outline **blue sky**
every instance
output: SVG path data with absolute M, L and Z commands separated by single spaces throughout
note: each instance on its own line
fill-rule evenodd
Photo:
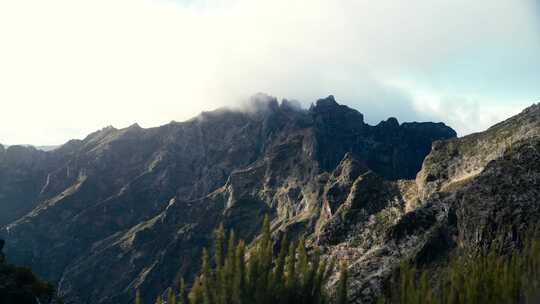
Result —
M 307 0 L 193 0 L 185 1 L 163 0 L 24 0 L 16 1 L 0 0 L 0 102 L 2 117 L 0 121 L 0 143 L 10 144 L 27 143 L 41 145 L 62 143 L 71 138 L 78 138 L 107 125 L 124 127 L 136 122 L 147 127 L 188 119 L 201 111 L 240 104 L 252 94 L 263 92 L 282 98 L 297 99 L 307 106 L 318 98 L 332 94 L 341 102 L 362 111 L 371 124 L 393 115 L 401 121 L 422 120 L 443 121 L 456 129 L 460 135 L 482 130 L 540 100 L 540 9 L 537 1 L 493 0 L 392 1 L 340 0 L 331 1 Z

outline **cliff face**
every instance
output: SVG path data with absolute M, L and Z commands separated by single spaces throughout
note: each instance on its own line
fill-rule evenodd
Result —
M 31 147 L 17 146 L 12 146 L 5 148 L 0 145 L 0 226 L 4 225 L 16 220 L 32 210 L 41 194 L 42 188 L 46 181 L 48 172 L 54 170 L 56 166 L 60 164 L 61 153 L 54 156 Z
M 2 233 L 8 241 L 8 253 L 15 262 L 29 266 L 47 279 L 59 283 L 60 294 L 70 303 L 128 303 L 138 288 L 148 301 L 155 299 L 156 292 L 173 284 L 181 277 L 190 278 L 198 270 L 201 247 L 209 245 L 213 229 L 221 222 L 248 240 L 252 238 L 265 214 L 271 214 L 275 237 L 284 232 L 292 236 L 308 233 L 310 244 L 322 245 L 328 255 L 346 256 L 357 262 L 351 265 L 359 284 L 364 284 L 363 271 L 355 269 L 387 241 L 394 226 L 399 227 L 405 218 L 433 203 L 427 202 L 439 188 L 421 179 L 430 169 L 426 164 L 417 181 L 412 181 L 435 140 L 455 138 L 455 132 L 443 124 L 425 123 L 399 123 L 394 118 L 373 126 L 364 123 L 362 114 L 335 102 L 333 96 L 320 100 L 308 110 L 301 110 L 289 102 L 280 102 L 265 96 L 255 96 L 249 111 L 220 110 L 204 113 L 192 120 L 145 130 L 136 125 L 120 130 L 109 127 L 94 133 L 81 141 L 73 141 L 53 151 L 45 152 L 25 148 L 13 158 L 0 150 L 0 208 L 11 211 L 0 223 L 4 227 Z M 393 266 L 385 260 L 372 260 L 383 265 Z M 400 259 L 389 257 L 392 263 Z M 369 264 L 376 270 L 378 264 Z
M 381 291 L 382 284 L 398 266 L 401 261 L 410 260 L 421 265 L 436 264 L 438 260 L 458 248 L 473 250 L 487 249 L 494 240 L 509 250 L 519 245 L 519 237 L 532 227 L 536 227 L 540 221 L 539 186 L 540 136 L 540 107 L 536 105 L 527 109 L 520 114 L 492 127 L 486 131 L 461 138 L 435 142 L 416 179 L 408 181 L 383 181 L 369 174 L 358 177 L 351 187 L 345 202 L 323 228 L 317 243 L 326 249 L 327 255 L 349 260 L 351 269 L 350 300 L 354 303 L 372 303 Z

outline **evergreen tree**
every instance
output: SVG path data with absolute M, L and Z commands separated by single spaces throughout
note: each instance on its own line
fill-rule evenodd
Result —
M 212 287 L 214 287 L 211 269 L 210 266 L 208 251 L 205 249 L 203 249 L 202 266 L 202 286 L 203 304 L 214 304 L 214 293 L 216 290 Z
M 202 265 L 200 274 L 196 277 L 188 296 L 186 296 L 185 280 L 181 279 L 178 296 L 174 294 L 173 289 L 167 290 L 167 304 L 230 304 L 322 304 L 328 304 L 328 298 L 323 287 L 329 278 L 334 265 L 325 260 L 321 260 L 320 253 L 316 248 L 310 256 L 307 251 L 303 237 L 298 243 L 288 242 L 286 236 L 282 238 L 278 255 L 274 258 L 269 218 L 265 217 L 260 234 L 255 240 L 252 248 L 248 251 L 243 240 L 237 241 L 234 231 L 229 233 L 226 248 L 224 245 L 225 231 L 222 225 L 215 231 L 215 240 L 216 252 L 214 257 L 216 261 L 215 268 L 211 264 L 208 252 L 205 248 L 202 253 Z M 160 297 L 156 303 L 163 304 Z
M 232 299 L 234 284 L 235 269 L 236 257 L 236 240 L 235 235 L 233 230 L 229 234 L 229 238 L 227 248 L 227 252 L 225 261 L 222 273 L 220 275 L 222 289 L 220 293 L 220 298 L 218 302 L 224 304 L 231 303 Z
M 433 269 L 418 270 L 409 263 L 403 263 L 399 268 L 399 276 L 394 288 L 388 288 L 386 297 L 378 302 L 385 303 L 416 304 L 470 304 L 514 303 L 527 304 L 537 303 L 540 295 L 540 239 L 535 231 L 532 235 L 518 236 L 525 239 L 523 246 L 510 252 L 505 251 L 503 246 L 495 243 L 486 251 L 475 252 L 465 251 L 459 251 L 450 256 L 448 263 L 436 271 L 437 275 L 433 276 Z
M 329 278 L 331 274 L 331 270 L 333 267 L 333 262 L 331 262 L 329 268 L 327 261 L 319 262 L 319 268 L 315 276 L 315 280 L 313 293 L 314 293 L 313 299 L 313 303 L 318 304 L 325 303 L 325 299 L 323 293 L 324 284 Z
M 246 286 L 245 282 L 246 278 L 245 269 L 245 244 L 242 239 L 238 244 L 236 248 L 235 261 L 234 281 L 233 292 L 233 303 L 237 303 L 239 304 L 244 303 L 245 297 L 245 290 Z
M 346 304 L 348 296 L 347 295 L 348 291 L 347 286 L 348 288 L 348 266 L 346 262 L 345 261 L 341 263 L 340 273 L 340 277 L 338 285 L 337 294 L 337 304 Z
M 167 293 L 167 304 L 176 304 L 176 296 L 172 288 L 168 288 Z
M 186 292 L 186 287 L 185 282 L 183 278 L 181 278 L 180 282 L 178 298 L 178 304 L 188 304 L 188 302 Z
M 202 286 L 201 282 L 199 278 L 196 278 L 189 294 L 189 303 L 192 304 L 202 304 L 203 302 L 203 293 Z
M 295 303 L 295 295 L 294 290 L 296 290 L 297 284 L 298 279 L 296 273 L 296 245 L 293 241 L 289 247 L 289 253 L 287 258 L 286 271 L 286 289 L 284 297 L 286 299 L 284 303 Z
M 285 286 L 285 279 L 284 275 L 285 269 L 285 265 L 287 254 L 288 244 L 287 237 L 284 233 L 280 245 L 280 251 L 277 259 L 275 268 L 272 279 L 272 283 L 274 288 L 273 292 L 283 298 L 283 293 Z
M 223 224 L 221 224 L 217 230 L 215 232 L 215 256 L 216 270 L 220 270 L 223 264 L 224 243 L 225 237 L 225 232 Z
M 305 244 L 305 240 L 303 236 L 298 243 L 297 251 L 298 253 L 298 265 L 297 270 L 300 281 L 300 288 L 305 289 L 306 287 L 308 274 L 309 270 L 308 257 L 306 251 Z
M 140 294 L 139 290 L 136 291 L 135 304 L 142 304 L 140 296 Z
M 270 303 L 270 297 L 269 292 L 272 288 L 269 283 L 269 279 L 271 278 L 272 262 L 273 253 L 272 252 L 272 243 L 270 229 L 269 217 L 265 215 L 263 222 L 261 237 L 257 245 L 255 258 L 257 259 L 258 269 L 258 274 L 255 285 L 255 296 L 258 301 L 263 304 Z

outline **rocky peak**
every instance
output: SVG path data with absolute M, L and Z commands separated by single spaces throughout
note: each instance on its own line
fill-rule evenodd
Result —
M 369 171 L 369 169 L 363 164 L 351 153 L 346 153 L 344 157 L 330 176 L 325 186 L 323 194 L 323 208 L 322 221 L 326 221 L 332 217 L 332 216 L 345 201 L 355 180 L 361 175 Z
M 404 123 L 400 125 L 396 118 L 391 118 L 375 126 L 365 124 L 363 115 L 357 111 L 336 103 L 332 96 L 318 101 L 310 110 L 313 119 L 318 140 L 318 157 L 323 169 L 327 171 L 334 170 L 345 154 L 351 152 L 359 157 L 372 170 L 385 178 L 392 179 L 414 178 L 421 167 L 424 157 L 429 153 L 432 142 L 436 140 L 454 138 L 456 135 L 455 131 L 443 124 L 425 123 Z
M 386 120 L 387 121 L 382 121 L 376 126 L 379 127 L 387 129 L 394 129 L 399 128 L 400 125 L 397 119 L 393 117 L 391 117 Z
M 4 157 L 5 161 L 14 164 L 24 165 L 27 166 L 32 165 L 39 161 L 43 160 L 44 156 L 45 156 L 46 152 L 37 149 L 31 146 L 13 145 L 15 146 L 10 146 L 5 150 Z
M 84 137 L 83 141 L 86 146 L 92 146 L 97 144 L 106 138 L 117 132 L 118 130 L 112 126 L 108 126 L 106 127 L 90 134 L 85 138 Z
M 302 106 L 299 101 L 293 100 L 283 99 L 280 105 L 280 107 L 282 110 L 289 111 L 298 111 L 302 110 Z
M 319 99 L 316 102 L 315 109 L 329 108 L 338 107 L 339 105 L 336 101 L 333 95 L 329 95 L 328 97 Z
M 250 97 L 246 105 L 246 111 L 249 113 L 261 114 L 265 114 L 272 113 L 279 110 L 279 104 L 278 100 L 274 97 L 263 93 L 258 93 Z
M 358 126 L 362 126 L 364 123 L 364 119 L 363 114 L 355 110 L 343 105 L 338 104 L 332 94 L 327 97 L 322 99 L 317 100 L 315 104 L 310 107 L 309 111 L 314 114 L 315 118 L 323 121 L 336 120 L 334 123 L 339 123 L 338 119 L 343 119 L 342 123 L 347 124 L 353 123 Z
M 333 177 L 334 176 L 346 179 L 350 181 L 354 181 L 357 177 L 363 173 L 367 172 L 370 169 L 366 165 L 362 163 L 355 157 L 353 153 L 347 152 L 333 173 Z
M 126 130 L 142 130 L 143 128 L 142 129 L 138 123 L 135 123 L 126 128 Z

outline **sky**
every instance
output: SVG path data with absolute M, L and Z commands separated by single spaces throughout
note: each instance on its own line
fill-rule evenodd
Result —
M 372 125 L 392 115 L 402 121 L 443 121 L 463 135 L 482 130 L 540 100 L 540 6 L 537 0 L 414 0 L 406 1 L 384 0 L 105 0 L 0 0 L 0 144 L 57 145 L 73 138 L 83 138 L 89 133 L 109 125 L 121 128 L 136 122 L 146 128 L 189 119 L 202 111 L 239 104 L 255 93 L 262 92 L 281 98 L 296 99 L 306 106 L 320 98 L 333 94 L 338 102 L 359 110 Z

